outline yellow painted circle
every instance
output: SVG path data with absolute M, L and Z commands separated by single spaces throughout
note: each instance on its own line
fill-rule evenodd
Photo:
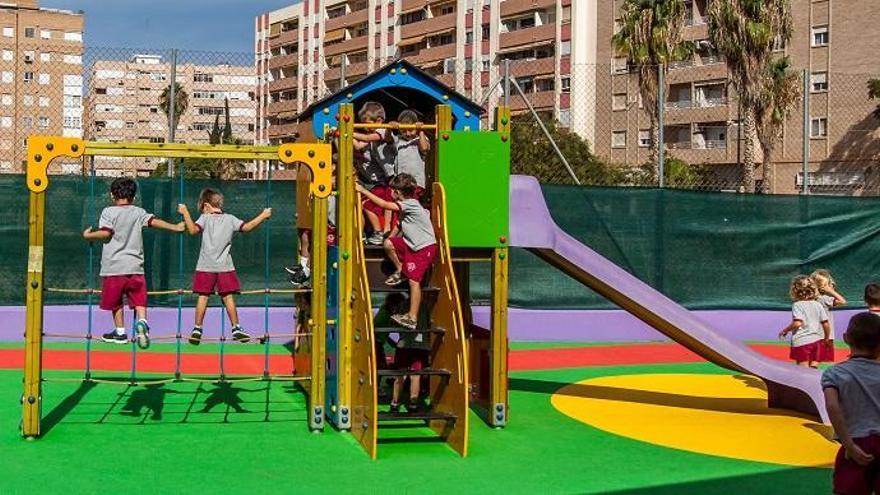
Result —
M 747 376 L 678 374 L 645 374 L 594 378 L 565 386 L 552 396 L 552 405 L 566 415 L 602 430 L 622 436 L 667 447 L 716 456 L 794 466 L 827 467 L 832 465 L 838 445 L 830 440 L 831 428 L 804 417 L 796 416 L 785 410 L 768 408 L 766 389 L 759 379 Z

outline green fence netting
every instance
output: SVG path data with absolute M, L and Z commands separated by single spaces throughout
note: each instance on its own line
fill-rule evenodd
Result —
M 556 222 L 567 232 L 688 308 L 783 309 L 789 307 L 788 284 L 793 276 L 820 268 L 832 269 L 843 293 L 857 305 L 865 283 L 880 278 L 880 199 L 809 196 L 760 196 L 668 190 L 546 186 L 543 192 Z M 95 204 L 90 199 L 88 178 L 53 176 L 47 198 L 45 286 L 82 289 L 88 286 L 89 249 L 80 236 L 93 214 L 108 204 L 108 180 L 97 179 Z M 263 289 L 266 264 L 265 228 L 269 228 L 269 287 L 285 287 L 288 279 L 282 268 L 295 260 L 297 244 L 294 226 L 295 190 L 293 182 L 274 182 L 269 200 L 274 210 L 272 220 L 253 233 L 236 236 L 232 253 L 244 289 Z M 528 308 L 612 308 L 610 304 L 524 250 L 514 249 L 511 255 L 511 304 Z M 22 176 L 0 176 L 0 228 L 3 234 L 0 244 L 0 305 L 23 305 L 27 256 L 27 190 Z M 151 291 L 188 287 L 198 254 L 199 238 L 185 237 L 183 278 L 178 273 L 178 243 L 174 234 L 150 231 L 145 234 L 146 272 Z M 247 220 L 266 205 L 266 182 L 254 181 L 211 181 L 185 180 L 185 199 L 193 212 L 199 191 L 210 185 L 225 193 L 227 211 Z M 161 218 L 177 221 L 178 182 L 167 179 L 140 179 L 138 203 Z M 474 302 L 488 301 L 489 283 L 487 267 L 476 263 L 472 270 Z M 47 294 L 46 304 L 81 304 L 87 299 L 81 295 Z M 151 305 L 176 305 L 176 296 L 151 298 Z M 241 298 L 242 305 L 262 305 L 262 295 Z M 100 246 L 94 246 L 93 271 L 98 272 Z M 288 304 L 292 298 L 276 298 L 272 304 Z

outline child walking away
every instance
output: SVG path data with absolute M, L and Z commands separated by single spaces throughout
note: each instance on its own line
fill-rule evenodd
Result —
M 823 345 L 828 345 L 828 340 L 830 336 L 830 327 L 827 311 L 817 299 L 819 291 L 810 276 L 801 275 L 794 278 L 790 288 L 790 295 L 794 303 L 792 307 L 792 322 L 779 333 L 779 338 L 783 340 L 790 332 L 792 335 L 790 357 L 800 366 L 816 367 L 820 358 L 820 350 Z
M 399 212 L 402 237 L 392 237 L 384 241 L 385 251 L 397 270 L 384 282 L 390 286 L 400 285 L 404 279 L 408 280 L 410 291 L 409 313 L 393 315 L 392 319 L 405 328 L 415 329 L 417 325 L 418 313 L 422 297 L 421 283 L 424 276 L 432 264 L 437 252 L 436 238 L 428 211 L 413 197 L 417 186 L 414 178 L 408 174 L 399 174 L 390 183 L 393 201 L 382 200 L 359 184 L 356 188 L 371 201 L 385 210 Z
M 98 231 L 89 226 L 82 235 L 87 241 L 103 241 L 101 264 L 102 289 L 100 308 L 112 312 L 115 330 L 101 336 L 104 342 L 123 344 L 128 342 L 124 325 L 123 298 L 127 299 L 129 306 L 135 309 L 136 315 L 135 329 L 137 346 L 144 350 L 150 346 L 149 327 L 146 319 L 147 289 L 144 273 L 143 228 L 150 227 L 179 233 L 184 231 L 184 223 L 172 224 L 159 219 L 133 203 L 137 193 L 137 184 L 132 178 L 117 178 L 111 183 L 110 192 L 113 205 L 102 210 Z
M 373 144 L 387 139 L 388 134 L 384 128 L 365 133 L 354 132 L 353 136 L 355 152 L 354 158 L 356 171 L 359 182 L 376 196 L 386 201 L 391 201 L 390 191 L 387 186 L 388 177 Z M 362 205 L 363 211 L 372 231 L 366 242 L 372 245 L 381 245 L 390 229 L 391 217 L 391 211 L 386 212 L 374 203 L 365 200 Z M 385 109 L 380 103 L 370 101 L 365 103 L 358 114 L 358 121 L 365 123 L 383 123 L 385 119 Z
M 199 203 L 200 217 L 194 222 L 185 204 L 178 205 L 178 211 L 183 216 L 187 232 L 191 235 L 203 234 L 199 257 L 193 281 L 193 292 L 198 295 L 195 311 L 195 323 L 188 342 L 194 345 L 199 345 L 203 333 L 202 326 L 208 303 L 209 296 L 216 293 L 221 297 L 232 326 L 231 332 L 234 340 L 247 343 L 251 337 L 240 326 L 234 295 L 241 290 L 230 251 L 233 236 L 237 232 L 251 232 L 271 216 L 271 208 L 267 208 L 249 222 L 245 222 L 223 211 L 224 197 L 220 192 L 212 189 L 205 189 L 200 194 Z
M 820 269 L 813 272 L 810 276 L 813 281 L 816 285 L 819 292 L 819 296 L 817 300 L 822 304 L 828 314 L 830 330 L 829 339 L 820 349 L 820 362 L 834 362 L 834 335 L 835 329 L 832 309 L 838 306 L 842 306 L 847 303 L 846 299 L 837 291 L 836 284 L 830 271 L 824 269 Z
M 861 494 L 880 493 L 880 360 L 880 316 L 870 312 L 863 312 L 852 317 L 843 338 L 852 351 L 849 359 L 824 371 L 821 381 L 826 401 L 826 408 L 837 439 L 841 445 L 835 461 L 833 480 L 833 493 L 838 494 Z

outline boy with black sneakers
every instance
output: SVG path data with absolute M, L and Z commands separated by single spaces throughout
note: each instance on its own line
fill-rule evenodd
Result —
M 200 194 L 199 203 L 200 217 L 194 222 L 185 204 L 178 204 L 178 211 L 183 217 L 187 232 L 191 235 L 203 234 L 199 257 L 193 281 L 193 292 L 198 295 L 195 311 L 195 323 L 188 342 L 196 346 L 201 342 L 203 320 L 207 309 L 209 296 L 215 293 L 219 294 L 227 311 L 232 327 L 232 336 L 235 341 L 248 342 L 251 337 L 240 326 L 234 297 L 241 289 L 230 252 L 232 239 L 236 232 L 251 232 L 271 216 L 272 208 L 266 208 L 249 222 L 245 222 L 223 211 L 224 199 L 220 192 L 210 189 L 205 189 Z
M 384 200 L 358 184 L 357 189 L 369 200 L 383 209 L 399 212 L 401 237 L 389 237 L 384 243 L 386 253 L 396 268 L 395 272 L 385 281 L 386 285 L 393 286 L 401 284 L 404 279 L 408 280 L 410 291 L 409 313 L 391 316 L 395 322 L 408 329 L 416 329 L 419 309 L 422 297 L 421 284 L 423 277 L 431 266 L 437 253 L 436 239 L 429 213 L 414 196 L 417 186 L 415 179 L 409 174 L 403 173 L 396 176 L 390 183 L 393 201 Z
M 836 458 L 833 477 L 833 492 L 837 494 L 857 494 L 880 493 L 880 360 L 880 316 L 871 312 L 863 312 L 852 317 L 844 335 L 845 342 L 850 346 L 851 352 L 849 359 L 824 371 L 822 381 L 828 415 L 841 446 Z
M 141 350 L 150 347 L 149 326 L 146 319 L 147 289 L 144 273 L 143 228 L 150 227 L 179 233 L 184 231 L 184 223 L 172 224 L 159 219 L 133 203 L 137 193 L 137 184 L 132 178 L 117 178 L 111 183 L 110 192 L 113 205 L 102 210 L 98 231 L 89 226 L 83 233 L 83 238 L 89 241 L 103 241 L 101 264 L 102 287 L 100 308 L 112 312 L 115 330 L 101 336 L 104 342 L 122 344 L 129 342 L 125 330 L 123 307 L 123 298 L 127 299 L 129 306 L 135 309 L 137 320 L 135 324 L 136 341 Z
M 327 246 L 337 246 L 336 211 L 337 198 L 335 193 L 336 185 L 335 163 L 338 159 L 338 155 L 335 152 L 332 156 L 333 163 L 331 179 L 331 186 L 334 192 L 327 198 L 328 204 L 327 229 Z M 309 285 L 310 272 L 308 264 L 308 259 L 301 252 L 300 257 L 300 263 L 291 267 L 285 267 L 285 271 L 289 274 L 291 283 L 297 288 L 306 287 Z M 311 238 L 311 228 L 309 231 L 309 238 Z M 301 262 L 305 258 L 305 263 Z

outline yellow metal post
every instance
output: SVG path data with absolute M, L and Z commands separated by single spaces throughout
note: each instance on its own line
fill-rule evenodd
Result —
M 351 374 L 351 340 L 353 335 L 354 315 L 354 296 L 353 285 L 355 268 L 353 253 L 360 242 L 360 232 L 357 232 L 355 214 L 357 210 L 356 200 L 353 155 L 354 109 L 352 104 L 341 104 L 339 111 L 339 137 L 337 174 L 338 206 L 338 245 L 339 249 L 338 294 L 339 310 L 337 320 L 337 327 L 339 347 L 337 357 L 337 427 L 345 429 L 351 429 L 350 409 L 352 384 L 350 380 Z
M 507 247 L 493 249 L 491 276 L 492 280 L 491 301 L 490 338 L 490 404 L 489 421 L 491 425 L 498 427 L 504 426 L 508 419 L 508 323 L 509 251 Z M 501 106 L 496 109 L 496 131 L 508 135 L 510 131 L 510 107 Z

